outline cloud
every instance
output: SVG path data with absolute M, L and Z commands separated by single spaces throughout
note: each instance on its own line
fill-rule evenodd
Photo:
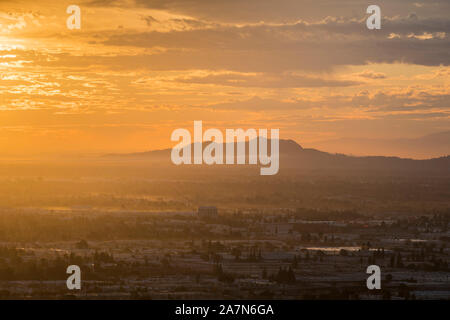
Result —
M 143 8 L 169 11 L 205 20 L 229 22 L 257 22 L 262 21 L 277 22 L 294 21 L 302 19 L 316 20 L 328 16 L 363 16 L 369 4 L 363 0 L 323 0 L 319 3 L 314 1 L 282 0 L 275 1 L 271 0 L 230 0 L 226 1 L 220 0 L 136 0 L 89 0 L 87 4 L 98 6 L 112 6 L 125 7 L 134 6 L 138 8 Z M 446 17 L 450 9 L 450 4 L 445 0 L 428 0 L 424 6 L 420 7 L 416 6 L 409 0 L 378 0 L 377 4 L 382 8 L 382 13 L 387 12 L 390 16 L 401 15 L 413 10 L 431 17 Z
M 448 103 L 450 100 L 450 88 L 435 89 L 425 88 L 409 88 L 397 91 L 381 90 L 373 92 L 362 91 L 352 97 L 351 104 L 354 106 L 367 108 L 370 112 L 387 111 L 403 111 L 426 110 L 442 110 L 449 109 Z
M 153 17 L 151 16 L 145 16 L 144 18 L 143 16 L 143 20 L 146 22 L 148 26 L 150 26 L 154 23 L 158 23 L 159 21 Z
M 354 74 L 355 76 L 370 79 L 387 79 L 386 74 L 372 71 L 370 70 L 365 70 L 365 71 L 358 73 Z
M 289 111 L 304 110 L 316 108 L 337 108 L 345 106 L 344 102 L 350 100 L 346 96 L 333 96 L 323 97 L 319 99 L 311 100 L 304 98 L 293 99 L 286 101 L 268 98 L 262 98 L 258 96 L 250 97 L 252 98 L 241 100 L 237 100 L 206 106 L 204 107 L 213 110 L 237 110 L 253 112 L 264 111 Z
M 62 30 L 53 30 L 56 20 L 52 15 L 45 18 L 51 20 L 51 30 L 46 28 L 47 23 L 38 29 L 25 32 L 20 35 L 40 40 L 42 47 L 52 41 L 73 41 L 83 48 L 78 64 L 83 65 L 107 64 L 119 69 L 151 68 L 155 70 L 192 69 L 232 70 L 238 72 L 256 72 L 269 73 L 301 70 L 308 71 L 331 71 L 337 67 L 345 65 L 364 65 L 368 63 L 391 63 L 400 62 L 430 66 L 449 65 L 450 61 L 450 20 L 448 15 L 435 15 L 446 10 L 446 1 L 430 1 L 422 8 L 415 7 L 407 0 L 381 1 L 383 18 L 381 30 L 367 30 L 365 23 L 365 3 L 357 0 L 327 1 L 320 3 L 284 0 L 280 2 L 263 0 L 235 1 L 172 0 L 156 1 L 129 0 L 123 1 L 97 0 L 81 2 L 82 7 L 91 6 L 98 7 L 84 14 L 84 29 L 76 33 L 68 33 L 62 22 Z M 248 9 L 251 15 L 238 20 L 217 18 L 228 11 L 236 15 Z M 55 57 L 63 62 L 77 63 L 68 55 Z M 269 19 L 275 11 L 286 19 Z M 259 20 L 252 20 L 252 15 L 257 13 L 261 15 Z M 302 17 L 308 11 L 318 13 L 312 16 Z M 102 12 L 101 17 L 95 15 L 95 11 Z M 105 21 L 105 16 L 117 18 Z M 295 15 L 296 19 L 289 19 L 289 14 Z M 342 8 L 354 8 L 344 12 Z M 412 9 L 418 12 L 410 15 Z M 99 27 L 106 23 L 104 29 Z M 102 22 L 95 24 L 96 19 Z
M 432 33 L 424 32 L 423 34 L 417 35 L 413 33 L 411 33 L 406 37 L 411 38 L 413 38 L 421 40 L 425 40 L 436 39 L 436 38 L 441 39 L 445 39 L 446 37 L 446 32 L 440 32 Z
M 300 22 L 277 25 L 264 24 L 237 26 L 231 25 L 209 25 L 205 28 L 166 32 L 134 32 L 111 35 L 103 44 L 110 46 L 148 48 L 162 47 L 173 50 L 165 55 L 172 64 L 176 60 L 174 68 L 217 69 L 225 69 L 248 72 L 281 72 L 291 70 L 330 70 L 339 65 L 363 65 L 369 62 L 378 63 L 389 63 L 400 62 L 432 66 L 450 65 L 450 40 L 447 35 L 450 31 L 450 20 L 426 20 L 412 21 L 408 18 L 402 19 L 398 18 L 387 20 L 381 32 L 370 32 L 364 25 L 364 21 L 329 18 L 315 23 Z M 154 67 L 160 68 L 164 60 L 155 55 L 148 58 Z M 427 40 L 427 46 L 423 45 L 424 36 Z
M 284 88 L 317 87 L 344 87 L 358 85 L 359 82 L 354 81 L 330 79 L 326 79 L 315 76 L 309 76 L 294 74 L 292 73 L 276 74 L 266 73 L 256 74 L 234 73 L 227 72 L 223 73 L 217 73 L 200 76 L 189 76 L 175 79 L 175 81 L 184 83 L 211 84 L 226 86 L 245 88 L 251 87 L 268 88 Z

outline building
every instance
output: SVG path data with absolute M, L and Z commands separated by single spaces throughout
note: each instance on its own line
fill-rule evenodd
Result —
M 198 216 L 201 218 L 213 218 L 218 216 L 218 211 L 217 207 L 213 206 L 202 206 L 198 208 Z

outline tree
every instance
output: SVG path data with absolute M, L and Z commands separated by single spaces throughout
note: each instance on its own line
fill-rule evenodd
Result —
M 397 256 L 396 263 L 396 267 L 403 267 L 402 257 L 400 253 L 398 253 Z
M 298 266 L 297 256 L 295 255 L 293 260 L 292 265 L 293 268 L 297 268 Z
M 393 277 L 391 274 L 387 274 L 385 279 L 388 283 L 392 281 Z
M 86 240 L 82 240 L 76 243 L 76 248 L 79 249 L 88 249 L 89 247 L 89 246 Z
M 232 251 L 232 255 L 236 258 L 234 259 L 239 260 L 241 255 L 241 250 L 238 248 L 233 248 Z

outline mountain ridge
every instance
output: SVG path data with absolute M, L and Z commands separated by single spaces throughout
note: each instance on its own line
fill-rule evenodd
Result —
M 280 168 L 284 167 L 291 168 L 326 169 L 371 170 L 434 170 L 450 172 L 450 155 L 435 158 L 420 160 L 390 156 L 356 156 L 337 153 L 330 153 L 312 148 L 304 148 L 292 139 L 279 139 Z M 171 149 L 160 149 L 142 152 L 122 154 L 109 154 L 104 156 L 108 158 L 126 160 L 139 160 L 170 161 Z M 215 142 L 210 141 L 208 142 L 203 142 L 202 149 L 208 145 Z M 246 141 L 246 153 L 248 153 L 250 142 Z M 270 148 L 271 142 L 268 138 L 268 152 L 270 155 Z M 223 149 L 225 154 L 226 143 L 223 143 Z M 193 150 L 194 143 L 190 143 L 191 150 Z M 236 148 L 236 141 L 234 147 Z
M 314 147 L 332 153 L 337 151 L 348 154 L 353 154 L 354 150 L 358 150 L 357 156 L 371 156 L 382 154 L 386 156 L 389 154 L 404 158 L 426 159 L 439 157 L 450 153 L 450 130 L 434 133 L 414 138 L 396 138 L 388 139 L 366 138 L 342 138 L 326 140 L 316 142 Z

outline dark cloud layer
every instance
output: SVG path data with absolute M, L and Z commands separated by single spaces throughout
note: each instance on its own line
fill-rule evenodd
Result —
M 363 22 L 348 21 L 342 22 L 330 20 L 317 24 L 298 23 L 291 25 L 262 25 L 241 27 L 223 26 L 216 28 L 166 32 L 145 32 L 113 35 L 103 43 L 107 45 L 141 47 L 145 48 L 162 47 L 182 50 L 172 52 L 170 62 L 176 61 L 176 68 L 184 69 L 186 65 L 195 68 L 222 68 L 245 71 L 278 71 L 302 69 L 307 70 L 327 70 L 340 65 L 359 65 L 371 62 L 387 63 L 400 62 L 432 66 L 450 64 L 450 20 L 419 20 L 415 22 L 410 19 L 398 19 L 389 21 L 390 27 L 386 27 L 380 32 L 367 30 Z M 161 67 L 162 61 L 156 56 L 151 59 L 156 68 Z
M 134 6 L 153 9 L 166 10 L 202 19 L 231 22 L 253 22 L 264 21 L 277 22 L 302 20 L 316 20 L 328 16 L 360 17 L 365 14 L 366 8 L 372 3 L 362 0 L 277 0 L 230 0 L 226 1 L 222 0 L 134 0 Z M 450 2 L 446 0 L 419 0 L 415 1 L 407 0 L 379 0 L 375 3 L 382 8 L 382 13 L 388 16 L 405 15 L 410 12 L 416 12 L 421 15 L 434 18 L 441 17 L 446 18 L 450 9 Z M 97 6 L 115 6 L 126 7 L 130 6 L 130 1 L 118 0 L 88 0 L 89 4 Z

